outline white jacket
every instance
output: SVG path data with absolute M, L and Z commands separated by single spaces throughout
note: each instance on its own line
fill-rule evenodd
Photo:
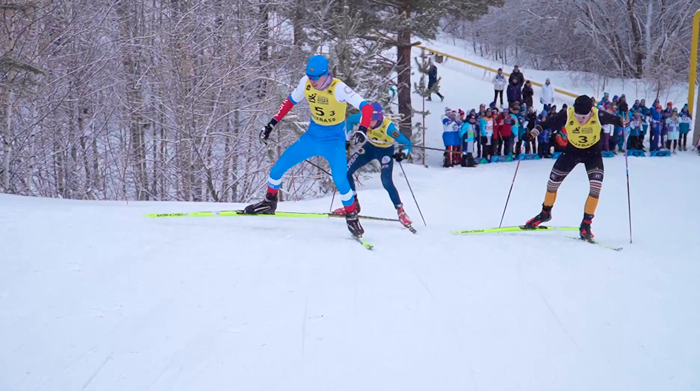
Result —
M 492 80 L 492 82 L 494 85 L 494 89 L 497 91 L 503 91 L 507 83 L 507 79 L 506 79 L 505 75 L 503 75 L 495 74 Z
M 554 88 L 551 82 L 548 86 L 545 82 L 542 86 L 540 94 L 540 102 L 543 104 L 553 104 L 554 102 Z

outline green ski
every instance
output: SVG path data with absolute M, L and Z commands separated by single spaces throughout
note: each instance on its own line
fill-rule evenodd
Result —
M 600 242 L 594 239 L 585 239 L 578 237 L 572 237 L 570 236 L 568 237 L 576 240 L 598 245 L 604 248 L 620 252 L 623 248 L 621 247 L 614 247 Z
M 242 216 L 278 217 L 309 218 L 326 218 L 330 217 L 339 218 L 343 218 L 344 216 L 327 213 L 292 212 L 277 212 L 274 214 L 247 214 L 242 210 L 224 210 L 220 211 L 183 212 L 167 213 L 145 214 L 145 217 L 153 218 L 174 217 L 219 217 Z M 393 218 L 388 218 L 369 216 L 357 216 L 361 219 L 368 220 L 397 222 L 400 220 Z
M 452 231 L 452 233 L 457 235 L 466 234 L 493 233 L 511 232 L 534 231 L 574 231 L 580 229 L 577 227 L 565 227 L 543 226 L 539 226 L 535 228 L 526 228 L 523 226 L 511 226 L 507 227 L 493 228 L 472 230 L 456 231 Z
M 366 248 L 366 249 L 371 250 L 372 250 L 374 246 L 372 245 L 365 239 L 361 236 L 355 236 L 351 234 L 351 236 Z

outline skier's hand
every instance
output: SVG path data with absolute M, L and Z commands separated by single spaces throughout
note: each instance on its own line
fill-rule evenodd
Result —
M 367 140 L 367 136 L 366 134 L 367 128 L 363 126 L 360 126 L 357 131 L 353 133 L 351 139 L 353 144 L 357 145 L 361 145 L 365 143 Z
M 533 139 L 537 138 L 539 134 L 543 131 L 541 126 L 539 125 L 535 125 L 535 127 L 530 131 L 530 135 L 531 135 Z
M 264 126 L 260 133 L 260 138 L 263 143 L 267 144 L 267 139 L 268 141 L 271 132 L 278 122 L 275 118 L 272 118 L 268 124 Z
M 408 152 L 407 154 L 406 150 L 401 150 L 403 151 L 398 152 L 393 155 L 394 159 L 398 162 L 400 162 L 404 160 L 408 157 Z

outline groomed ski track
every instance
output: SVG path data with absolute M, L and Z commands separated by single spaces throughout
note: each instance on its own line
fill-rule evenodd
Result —
M 683 179 L 697 164 L 696 156 L 631 160 L 635 244 L 629 245 L 623 159 L 607 159 L 605 186 L 593 229 L 599 239 L 626 249 L 616 252 L 568 239 L 565 232 L 457 236 L 451 230 L 497 226 L 514 167 L 508 163 L 478 170 L 405 167 L 430 227 L 423 228 L 402 177 L 394 178 L 420 233 L 413 235 L 397 223 L 362 221 L 374 250 L 368 252 L 348 236 L 343 219 L 312 219 L 233 217 L 145 219 L 141 214 L 189 210 L 234 209 L 242 205 L 214 204 L 87 202 L 0 196 L 0 234 L 5 245 L 0 266 L 0 390 L 178 390 L 211 389 L 288 390 L 426 389 L 495 390 L 623 390 L 693 389 L 698 383 L 700 316 L 695 309 L 700 292 L 697 232 L 690 224 L 692 207 L 699 191 L 697 182 Z M 522 163 L 505 223 L 520 223 L 538 210 L 551 161 Z M 579 167 L 563 185 L 553 215 L 555 224 L 577 225 L 587 190 L 585 172 Z M 392 207 L 377 177 L 361 190 L 363 214 L 393 217 Z M 280 205 L 284 210 L 327 211 L 330 198 Z
M 418 234 L 412 234 L 396 222 L 361 221 L 374 251 L 367 251 L 349 236 L 343 219 L 224 217 L 144 218 L 146 213 L 241 209 L 241 204 L 70 201 L 0 195 L 0 391 L 270 390 L 415 391 L 433 390 L 492 391 L 689 390 L 700 388 L 700 272 L 697 215 L 699 157 L 689 152 L 668 158 L 630 158 L 634 244 L 630 244 L 624 158 L 605 159 L 605 182 L 592 230 L 600 241 L 625 248 L 619 253 L 567 238 L 576 232 L 453 235 L 450 231 L 497 227 L 516 163 L 494 164 L 474 169 L 404 166 L 429 226 L 424 227 L 399 169 L 393 177 Z M 539 211 L 553 160 L 522 162 L 503 225 L 520 225 Z M 446 102 L 431 102 L 432 121 L 437 121 L 444 106 L 471 108 L 492 97 L 491 84 L 440 68 Z M 580 222 L 589 185 L 583 167 L 577 167 L 561 186 L 550 225 L 577 226 Z M 395 212 L 376 175 L 359 188 L 362 214 L 395 218 Z M 328 212 L 331 197 L 308 201 L 280 203 L 280 211 Z M 428 146 L 440 146 L 440 133 L 431 133 Z M 475 101 L 450 104 L 459 95 Z M 438 153 L 429 157 L 431 166 L 440 160 Z

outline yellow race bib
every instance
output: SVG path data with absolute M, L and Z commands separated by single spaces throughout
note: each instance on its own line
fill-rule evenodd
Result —
M 346 108 L 347 104 L 344 102 L 338 102 L 335 97 L 335 88 L 340 80 L 334 78 L 330 85 L 326 90 L 322 91 L 315 90 L 308 80 L 305 88 L 305 96 L 311 108 L 311 114 L 313 121 L 320 125 L 336 125 L 345 121 L 346 115 Z
M 385 148 L 390 148 L 393 144 L 394 140 L 391 136 L 387 135 L 387 130 L 389 126 L 392 122 L 390 119 L 385 117 L 382 123 L 378 128 L 374 129 L 368 129 L 367 134 L 370 143 L 378 147 Z
M 602 127 L 599 121 L 597 108 L 593 108 L 591 116 L 585 124 L 579 124 L 574 115 L 574 108 L 572 107 L 567 110 L 567 123 L 565 127 L 568 139 L 568 143 L 574 147 L 580 149 L 587 149 L 593 146 L 599 142 L 601 138 Z

